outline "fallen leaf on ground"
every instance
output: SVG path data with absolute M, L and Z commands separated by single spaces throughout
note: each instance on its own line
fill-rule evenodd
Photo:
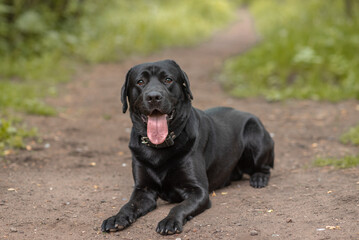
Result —
M 229 193 L 227 192 L 221 192 L 222 195 L 227 195 Z
M 92 166 L 96 166 L 96 162 L 91 162 L 90 165 Z
M 5 150 L 4 153 L 5 156 L 7 156 L 14 153 L 13 150 Z
M 326 229 L 333 230 L 340 230 L 340 226 L 326 226 Z
M 216 194 L 213 190 L 212 196 L 215 197 L 216 195 Z
M 8 191 L 16 191 L 16 189 L 14 188 L 8 188 Z

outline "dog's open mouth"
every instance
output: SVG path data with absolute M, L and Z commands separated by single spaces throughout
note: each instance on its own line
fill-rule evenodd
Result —
M 147 122 L 147 135 L 152 144 L 157 144 L 155 145 L 161 144 L 165 141 L 168 134 L 168 121 L 172 120 L 174 116 L 175 110 L 171 111 L 172 112 L 168 115 L 161 112 L 157 110 L 155 110 L 149 115 L 148 116 L 142 115 L 142 119 L 146 124 Z

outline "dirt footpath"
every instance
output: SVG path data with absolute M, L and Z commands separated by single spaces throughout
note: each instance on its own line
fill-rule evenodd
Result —
M 312 168 L 311 163 L 316 156 L 340 156 L 359 153 L 357 148 L 340 144 L 338 140 L 341 133 L 359 122 L 359 102 L 354 100 L 336 103 L 305 101 L 290 101 L 269 103 L 261 99 L 234 99 L 224 93 L 216 80 L 218 72 L 226 58 L 244 51 L 255 43 L 257 39 L 252 20 L 246 11 L 240 10 L 238 20 L 225 30 L 218 32 L 208 41 L 192 48 L 168 49 L 147 57 L 132 58 L 122 63 L 98 65 L 81 71 L 72 82 L 64 86 L 59 97 L 47 100 L 61 111 L 59 117 L 25 117 L 29 125 L 37 126 L 43 138 L 43 143 L 31 143 L 32 150 L 9 156 L 6 162 L 0 162 L 0 239 L 194 239 L 359 239 L 359 168 L 336 170 L 329 168 Z M 229 106 L 258 115 L 274 137 L 276 144 L 275 166 L 268 188 L 254 189 L 249 186 L 248 177 L 211 195 L 212 207 L 186 224 L 182 235 L 162 236 L 155 232 L 156 224 L 165 217 L 173 205 L 160 201 L 156 210 L 141 218 L 129 228 L 121 232 L 106 234 L 100 232 L 100 225 L 104 219 L 115 214 L 131 195 L 133 183 L 130 152 L 127 148 L 131 123 L 128 114 L 121 114 L 120 91 L 127 70 L 134 64 L 167 58 L 176 60 L 189 76 L 194 97 L 193 105 L 202 109 L 220 105 Z

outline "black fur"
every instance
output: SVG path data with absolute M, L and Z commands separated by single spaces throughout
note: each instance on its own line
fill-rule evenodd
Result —
M 133 67 L 127 74 L 122 90 L 123 113 L 129 107 L 131 119 L 133 124 L 129 146 L 132 152 L 132 164 L 135 187 L 129 202 L 122 207 L 118 214 L 105 220 L 102 225 L 102 230 L 107 232 L 121 230 L 132 224 L 135 220 L 156 208 L 156 202 L 159 197 L 166 201 L 179 204 L 172 208 L 167 217 L 158 223 L 156 231 L 163 235 L 181 232 L 186 221 L 210 207 L 209 193 L 216 189 L 229 185 L 231 181 L 240 180 L 244 172 L 250 175 L 250 185 L 256 188 L 265 187 L 268 183 L 274 160 L 274 142 L 258 118 L 249 113 L 238 111 L 231 108 L 220 107 L 202 111 L 192 107 L 191 102 L 193 98 L 187 76 L 173 60 L 165 60 L 157 62 L 141 64 Z M 166 148 L 156 148 L 141 143 L 141 137 L 146 136 L 146 122 L 143 118 L 156 110 L 174 117 L 168 121 L 169 132 L 180 130 L 174 141 L 174 145 Z

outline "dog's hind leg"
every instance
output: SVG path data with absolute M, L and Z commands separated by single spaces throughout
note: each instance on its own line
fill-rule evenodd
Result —
M 268 166 L 262 166 L 262 168 L 261 168 L 250 175 L 250 185 L 255 188 L 262 188 L 268 185 L 269 180 L 270 176 L 270 167 Z
M 244 151 L 239 162 L 239 168 L 250 175 L 250 185 L 255 188 L 261 188 L 267 186 L 270 176 L 270 168 L 273 168 L 274 158 L 274 142 L 268 133 L 258 119 L 254 118 L 248 120 L 244 127 L 243 134 Z

